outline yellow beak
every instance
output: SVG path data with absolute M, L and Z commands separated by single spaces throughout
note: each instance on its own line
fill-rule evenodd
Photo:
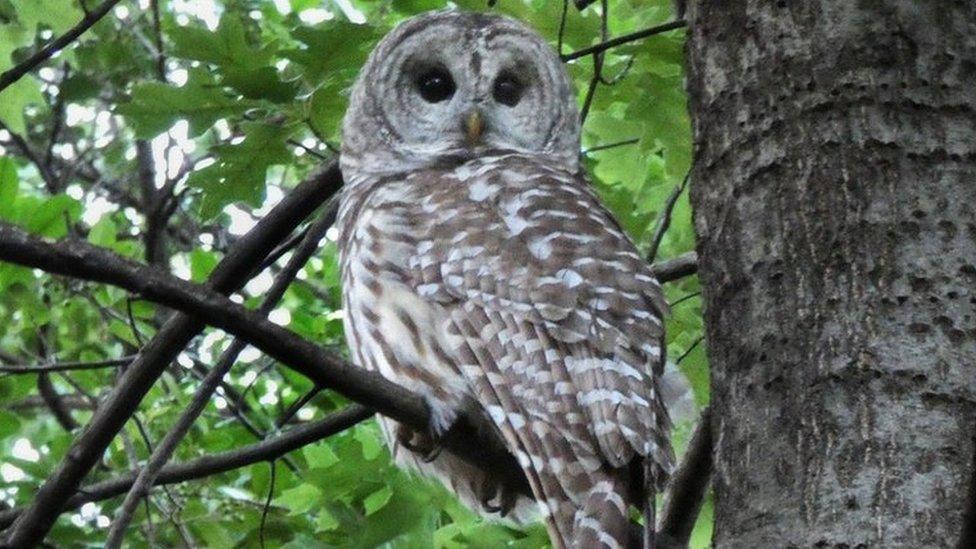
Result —
M 469 144 L 474 145 L 479 142 L 485 127 L 483 115 L 477 110 L 473 110 L 467 114 L 463 122 L 464 130 Z

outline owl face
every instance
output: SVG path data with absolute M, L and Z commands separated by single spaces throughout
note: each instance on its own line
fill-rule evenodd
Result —
M 442 11 L 419 16 L 400 25 L 379 43 L 364 67 L 355 86 L 344 122 L 342 164 L 345 176 L 399 172 L 477 157 L 492 152 L 507 151 L 546 155 L 571 171 L 578 165 L 579 135 L 578 113 L 570 80 L 557 54 L 540 36 L 517 21 L 499 16 L 455 11 Z

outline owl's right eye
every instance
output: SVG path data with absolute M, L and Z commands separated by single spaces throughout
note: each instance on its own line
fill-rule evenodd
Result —
M 452 97 L 456 89 L 455 83 L 448 72 L 441 68 L 432 68 L 423 72 L 417 80 L 416 84 L 421 97 L 426 101 L 430 103 L 436 103 L 444 101 Z

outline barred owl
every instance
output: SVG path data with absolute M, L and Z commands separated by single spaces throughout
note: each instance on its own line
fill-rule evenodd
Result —
M 670 467 L 669 422 L 659 388 L 664 302 L 659 284 L 631 242 L 590 189 L 579 163 L 579 117 L 571 82 L 558 56 L 540 36 L 516 21 L 498 16 L 443 10 L 420 16 L 399 25 L 373 51 L 354 86 L 344 123 L 341 168 L 347 183 L 338 216 L 346 338 L 354 361 L 424 396 L 431 413 L 430 433 L 414 433 L 386 419 L 380 423 L 397 461 L 441 480 L 468 504 L 525 518 L 532 506 L 542 513 L 554 547 L 618 547 L 628 545 L 630 505 L 641 505 L 632 488 L 634 463 L 646 463 L 660 483 Z M 449 452 L 432 453 L 430 443 L 449 429 L 461 409 L 486 414 L 524 470 L 535 500 L 506 493 L 504 486 Z

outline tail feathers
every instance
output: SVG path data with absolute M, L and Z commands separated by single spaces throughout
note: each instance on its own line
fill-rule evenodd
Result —
M 630 535 L 630 522 L 628 516 L 628 506 L 623 496 L 627 487 L 619 480 L 608 477 L 595 483 L 592 489 L 584 498 L 574 518 L 573 539 L 567 546 L 585 548 L 626 549 Z
M 536 496 L 544 515 L 554 549 L 574 548 L 583 549 L 627 549 L 630 545 L 632 530 L 629 518 L 629 506 L 625 499 L 627 484 L 610 476 L 605 470 L 590 476 L 591 486 L 585 493 L 567 494 L 551 471 L 535 470 L 538 480 Z M 616 476 L 617 471 L 608 473 Z

